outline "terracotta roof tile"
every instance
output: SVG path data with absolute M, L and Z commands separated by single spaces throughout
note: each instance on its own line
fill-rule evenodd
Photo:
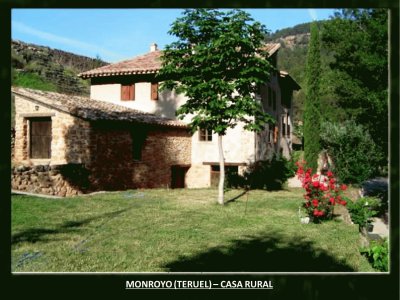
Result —
M 135 74 L 143 74 L 156 73 L 161 67 L 161 61 L 160 57 L 162 53 L 161 51 L 155 51 L 139 56 L 135 57 L 131 59 L 108 65 L 78 74 L 79 77 L 86 78 L 104 76 L 126 75 Z
M 95 100 L 86 97 L 74 96 L 52 92 L 22 88 L 13 87 L 12 92 L 17 95 L 21 96 L 37 103 L 90 121 L 103 120 L 125 121 L 137 123 L 152 124 L 157 125 L 177 127 L 187 127 L 187 124 L 182 122 L 161 117 L 151 114 L 103 101 Z
M 91 70 L 78 74 L 79 77 L 86 78 L 105 76 L 132 75 L 130 74 L 147 74 L 156 73 L 161 67 L 162 62 L 160 58 L 162 54 L 162 51 L 154 51 L 143 55 L 139 56 L 133 58 Z M 263 49 L 269 52 L 269 56 L 273 55 L 280 47 L 280 43 L 267 43 Z

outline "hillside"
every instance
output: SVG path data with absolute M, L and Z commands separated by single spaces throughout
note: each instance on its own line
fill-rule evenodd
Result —
M 305 96 L 306 85 L 305 82 L 305 72 L 308 47 L 310 36 L 310 23 L 304 23 L 288 28 L 281 29 L 270 35 L 266 39 L 267 42 L 281 43 L 281 48 L 279 52 L 278 65 L 278 69 L 287 71 L 299 84 L 303 88 L 299 91 L 294 93 L 293 101 L 294 103 L 294 120 L 297 121 L 302 119 L 303 107 Z M 321 56 L 322 68 L 326 71 L 328 68 L 329 62 L 332 60 L 331 55 L 326 49 L 321 49 Z M 332 100 L 333 97 L 331 91 L 327 90 L 329 85 L 324 85 L 322 88 L 322 95 L 321 102 L 325 104 L 329 104 Z M 322 81 L 327 82 L 331 80 L 332 72 L 324 72 L 323 75 Z M 317 21 L 321 32 L 324 26 L 328 21 Z M 328 109 L 327 105 L 322 105 L 322 110 Z
M 43 46 L 25 43 L 21 41 L 12 41 L 11 47 L 12 55 L 11 59 L 13 76 L 12 81 L 13 85 L 40 89 L 59 92 L 68 94 L 81 95 L 89 95 L 89 83 L 77 77 L 77 73 L 108 64 L 99 59 L 95 59 Z

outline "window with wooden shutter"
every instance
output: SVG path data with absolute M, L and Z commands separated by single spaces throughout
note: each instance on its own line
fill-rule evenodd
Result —
M 133 84 L 129 84 L 131 85 L 121 85 L 121 100 L 126 101 L 135 100 L 135 85 Z
M 151 99 L 154 100 L 158 100 L 158 83 L 151 83 Z
M 29 138 L 30 142 L 30 158 L 37 159 L 47 159 L 51 157 L 51 138 L 52 140 L 51 131 L 51 118 L 31 118 L 30 121 L 30 134 Z

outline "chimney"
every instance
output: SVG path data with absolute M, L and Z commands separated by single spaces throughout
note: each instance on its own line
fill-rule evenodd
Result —
M 158 47 L 156 43 L 154 43 L 150 45 L 150 52 L 153 52 L 158 51 Z

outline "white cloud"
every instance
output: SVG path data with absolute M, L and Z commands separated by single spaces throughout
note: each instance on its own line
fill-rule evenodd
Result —
M 317 15 L 317 11 L 314 9 L 308 9 L 308 13 L 309 13 L 311 19 L 314 21 L 318 19 Z
M 121 60 L 122 56 L 121 55 L 103 48 L 99 48 L 98 46 L 94 45 L 84 42 L 60 36 L 50 33 L 35 29 L 20 22 L 12 21 L 12 30 L 14 30 L 40 38 L 45 40 L 62 44 L 68 46 L 76 48 L 78 50 L 83 51 L 91 54 L 86 54 L 89 55 L 94 56 L 98 54 L 102 59 L 110 61 Z

